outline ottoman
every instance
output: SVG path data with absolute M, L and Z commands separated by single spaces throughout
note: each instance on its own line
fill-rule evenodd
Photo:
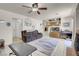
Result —
M 13 51 L 16 56 L 27 56 L 31 54 L 38 49 L 26 43 L 17 43 L 15 44 L 10 44 L 9 46 L 12 51 Z M 11 55 L 13 53 L 8 54 Z

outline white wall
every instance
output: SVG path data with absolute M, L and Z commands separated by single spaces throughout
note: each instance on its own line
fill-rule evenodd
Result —
M 72 17 L 64 17 L 63 19 L 62 17 L 61 23 L 61 27 L 62 31 L 66 30 L 73 31 L 73 21 Z M 63 24 L 66 23 L 71 23 L 69 24 L 70 26 L 69 27 L 65 27 Z
M 43 23 L 39 20 L 38 20 L 25 16 L 17 14 L 3 10 L 0 10 L 0 20 L 10 21 L 11 22 L 11 26 L 9 27 L 6 26 L 6 23 L 2 24 L 0 24 L 0 39 L 5 39 L 6 43 L 5 41 L 6 44 L 11 44 L 13 41 L 13 36 L 21 37 L 21 31 L 25 29 L 25 30 L 29 30 L 28 27 L 27 26 L 23 26 L 24 22 L 22 21 L 26 20 L 26 22 L 30 22 L 28 21 L 31 20 L 32 26 L 30 26 L 31 29 L 30 30 L 35 30 L 36 29 L 40 31 L 41 32 L 40 22 L 41 23 Z M 32 28 L 33 24 L 35 27 L 36 28 Z M 29 18 L 29 19 L 28 20 L 28 18 Z M 14 33 L 14 31 L 15 31 L 15 32 Z
M 0 39 L 4 39 L 5 40 L 5 44 L 11 44 L 12 42 L 12 35 L 13 31 L 11 26 L 9 27 L 5 24 L 7 23 L 0 23 Z
M 73 48 L 74 46 L 76 34 L 76 13 L 77 3 L 75 8 L 73 8 L 72 12 L 72 16 L 71 14 L 73 21 L 73 36 L 72 39 L 73 37 L 72 46 Z
M 42 20 L 30 19 L 24 19 L 23 24 L 23 30 L 27 30 L 28 32 L 31 31 L 38 30 L 39 32 L 43 32 L 43 27 L 42 29 L 43 24 L 42 26 Z M 27 26 L 26 27 L 25 22 L 31 23 L 31 26 Z
M 76 29 L 79 29 L 79 3 L 76 10 Z
M 5 20 L 6 22 L 4 23 L 0 23 L 0 39 L 4 39 L 5 41 L 6 46 L 7 45 L 12 43 L 13 41 L 13 32 L 14 34 L 13 30 L 14 32 L 14 27 L 15 25 L 13 21 L 13 18 L 17 18 L 21 19 L 21 15 L 16 14 L 8 12 L 4 10 L 0 10 L 0 20 Z M 6 23 L 8 20 L 11 24 L 11 26 L 9 27 L 6 26 Z M 22 15 L 22 17 L 23 17 L 23 16 Z M 17 31 L 17 33 L 18 33 L 18 32 Z

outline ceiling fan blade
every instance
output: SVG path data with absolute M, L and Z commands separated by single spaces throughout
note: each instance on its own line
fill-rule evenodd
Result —
M 22 5 L 22 7 L 31 8 L 31 7 L 24 5 Z
M 40 10 L 47 10 L 47 8 L 45 7 L 43 8 L 37 8 Z
M 28 12 L 29 13 L 33 12 L 32 11 L 32 10 Z
M 41 12 L 37 11 L 38 14 L 41 14 L 39 13 Z

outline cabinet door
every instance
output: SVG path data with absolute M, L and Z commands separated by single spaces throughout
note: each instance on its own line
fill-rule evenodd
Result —
M 51 37 L 58 38 L 60 37 L 60 32 L 50 32 L 49 36 Z

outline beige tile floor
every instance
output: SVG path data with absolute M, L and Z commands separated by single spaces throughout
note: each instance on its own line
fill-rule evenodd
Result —
M 10 54 L 12 52 L 10 48 L 9 49 L 8 45 L 5 45 L 5 48 L 1 49 L 3 48 L 0 48 L 0 56 L 9 56 L 9 52 Z M 15 40 L 14 38 L 14 43 L 22 43 L 22 40 L 18 38 L 16 38 Z M 34 51 L 33 56 L 39 56 L 39 53 L 42 57 L 42 54 L 38 51 L 36 52 L 35 53 Z M 12 56 L 14 56 L 13 54 Z M 44 54 L 43 53 L 43 55 L 44 55 Z
M 9 53 L 12 53 L 12 50 L 7 46 L 9 45 L 5 45 L 5 48 L 0 48 L 0 56 L 9 56 Z M 33 52 L 32 55 L 33 56 L 46 56 L 46 55 L 42 53 L 37 50 L 38 51 Z M 23 43 L 23 41 L 19 38 L 15 38 L 14 41 L 14 43 Z M 16 55 L 12 55 L 10 56 L 14 56 Z M 30 54 L 29 56 L 31 56 Z
M 0 56 L 9 56 L 9 52 L 10 53 L 13 51 L 7 46 L 9 45 L 5 45 L 5 48 L 0 48 Z M 22 38 L 14 38 L 13 42 L 14 41 L 13 43 L 20 43 L 24 42 L 20 39 Z
M 0 48 L 0 56 L 9 56 L 9 53 L 12 53 L 12 50 L 7 46 L 9 45 L 5 45 L 5 48 Z M 32 56 L 40 56 L 40 55 L 44 56 L 46 55 L 38 51 L 36 51 L 32 53 Z M 15 40 L 14 38 L 14 43 L 23 43 L 23 42 L 20 38 L 16 38 Z M 16 55 L 12 55 L 10 56 L 14 56 Z M 29 56 L 31 56 L 30 54 Z
M 4 48 L 0 48 L 0 56 L 9 56 L 9 52 L 10 54 L 12 52 L 8 46 L 7 44 Z
M 16 43 L 22 43 L 23 42 L 21 38 L 15 37 L 14 39 L 13 37 L 13 42 Z

